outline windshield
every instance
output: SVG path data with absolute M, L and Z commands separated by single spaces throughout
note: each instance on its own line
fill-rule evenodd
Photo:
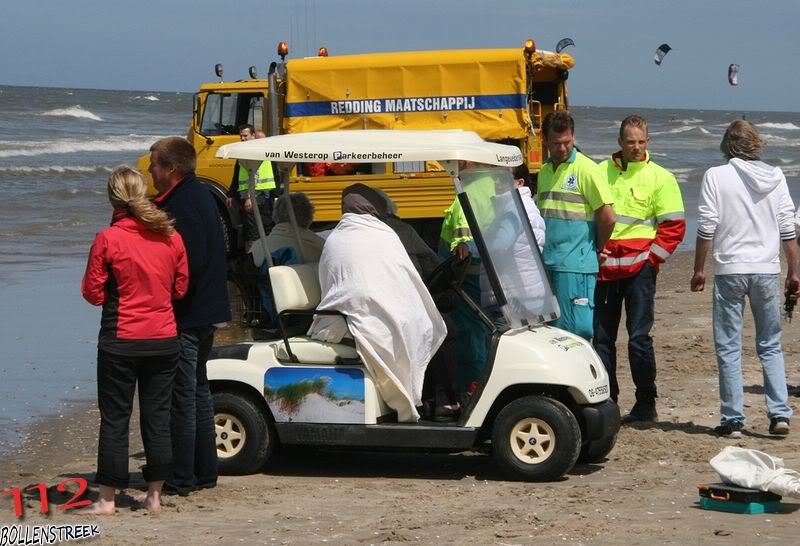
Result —
M 253 125 L 256 130 L 261 130 L 263 123 L 263 96 L 255 93 L 211 93 L 207 95 L 203 117 L 200 129 L 200 133 L 204 135 L 238 135 L 238 127 L 245 123 Z
M 552 320 L 559 316 L 559 308 L 545 272 L 543 262 L 528 217 L 535 209 L 529 193 L 523 199 L 531 200 L 527 208 L 508 168 L 482 166 L 461 171 L 460 177 L 465 196 L 472 211 L 471 227 L 477 227 L 479 233 L 474 235 L 484 241 L 479 247 L 485 271 L 481 273 L 490 284 L 498 305 L 512 328 Z

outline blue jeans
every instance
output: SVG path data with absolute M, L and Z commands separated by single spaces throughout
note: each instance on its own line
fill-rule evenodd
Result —
M 206 363 L 212 347 L 215 328 L 211 326 L 184 329 L 179 333 L 181 348 L 179 355 L 173 390 L 171 418 L 171 429 L 173 452 L 173 477 L 168 482 L 169 487 L 187 492 L 198 487 L 212 487 L 216 485 L 217 471 L 216 439 L 212 399 L 206 369 Z
M 656 379 L 656 362 L 652 339 L 650 332 L 654 322 L 654 300 L 656 289 L 657 273 L 653 266 L 648 264 L 635 276 L 615 281 L 599 281 L 596 286 L 595 297 L 594 337 L 593 344 L 609 375 L 610 383 L 610 396 L 616 402 L 618 398 L 619 388 L 616 375 L 617 361 L 616 343 L 623 305 L 625 309 L 628 338 L 628 354 L 632 378 L 636 388 L 636 401 L 639 406 L 654 407 L 657 396 Z
M 713 333 L 719 373 L 719 387 L 721 403 L 721 423 L 745 423 L 743 408 L 743 382 L 741 362 L 741 342 L 745 296 L 749 297 L 756 330 L 756 350 L 762 366 L 768 418 L 790 417 L 792 412 L 787 403 L 788 397 L 781 340 L 782 327 L 781 318 L 780 276 L 776 274 L 732 274 L 715 276 L 713 296 Z

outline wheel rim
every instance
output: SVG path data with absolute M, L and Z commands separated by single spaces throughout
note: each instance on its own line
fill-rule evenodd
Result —
M 215 415 L 216 444 L 218 458 L 225 459 L 233 457 L 239 453 L 244 447 L 246 439 L 246 431 L 241 421 L 236 417 L 230 414 L 222 413 Z
M 526 464 L 539 464 L 547 460 L 552 454 L 555 449 L 556 440 L 554 431 L 550 425 L 541 419 L 529 418 L 518 421 L 511 431 L 510 438 L 511 450 L 518 459 Z

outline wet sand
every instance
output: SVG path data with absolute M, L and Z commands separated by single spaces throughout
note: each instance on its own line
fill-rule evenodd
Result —
M 0 319 L 0 346 L 2 350 L 0 371 L 0 457 L 8 452 L 10 446 L 16 446 L 33 420 L 48 415 L 58 416 L 96 397 L 96 348 L 100 309 L 85 302 L 80 294 L 80 285 L 85 265 L 84 259 L 62 260 L 57 264 L 38 271 L 39 263 L 25 263 L 3 269 L 6 274 L 0 281 L 0 300 L 3 304 Z
M 27 497 L 27 518 L 16 521 L 9 496 L 0 497 L 0 522 L 34 524 L 99 523 L 99 544 L 193 543 L 198 544 L 374 544 L 378 543 L 455 544 L 640 544 L 663 543 L 741 544 L 796 542 L 799 500 L 785 500 L 782 514 L 740 515 L 698 509 L 697 484 L 719 480 L 707 461 L 728 444 L 758 449 L 783 458 L 788 468 L 800 469 L 800 427 L 785 439 L 768 436 L 760 366 L 754 352 L 752 320 L 747 318 L 744 342 L 745 392 L 749 429 L 741 440 L 720 439 L 711 432 L 719 420 L 717 376 L 711 333 L 710 286 L 704 294 L 692 294 L 688 289 L 692 255 L 680 254 L 662 272 L 659 279 L 656 324 L 653 332 L 659 365 L 659 424 L 623 428 L 608 460 L 600 464 L 577 466 L 563 481 L 546 484 L 504 482 L 489 456 L 472 454 L 439 455 L 348 452 L 295 449 L 278 452 L 261 475 L 220 478 L 218 488 L 197 492 L 186 498 L 168 497 L 162 515 L 149 515 L 133 508 L 129 498 L 123 498 L 114 517 L 73 516 L 53 508 L 49 519 L 36 514 L 39 502 Z M 59 419 L 45 420 L 36 425 L 25 445 L 0 465 L 1 488 L 43 482 L 50 486 L 67 476 L 93 477 L 98 413 L 92 404 Z M 800 385 L 800 318 L 783 334 L 789 385 Z M 132 496 L 143 484 L 138 467 L 143 463 L 137 423 L 132 423 Z M 623 344 L 620 348 L 621 407 L 626 412 L 632 403 L 633 393 Z M 789 402 L 796 408 L 799 398 L 792 396 Z

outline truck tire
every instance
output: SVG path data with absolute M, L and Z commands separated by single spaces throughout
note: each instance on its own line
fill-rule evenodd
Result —
M 230 392 L 218 392 L 213 395 L 214 416 L 219 474 L 228 475 L 241 475 L 257 473 L 265 465 L 271 454 L 276 437 L 271 417 L 265 414 L 250 400 L 241 394 Z
M 237 253 L 237 234 L 234 228 L 232 219 L 226 203 L 227 196 L 223 188 L 211 181 L 206 179 L 198 178 L 198 182 L 208 189 L 214 198 L 215 203 L 217 207 L 217 215 L 222 228 L 226 255 L 229 259 Z
M 570 410 L 559 401 L 543 396 L 527 396 L 513 401 L 507 405 L 500 411 L 495 420 L 492 433 L 492 453 L 501 470 L 512 479 L 530 481 L 551 481 L 559 479 L 574 466 L 580 452 L 581 444 L 581 434 L 577 420 Z
M 588 442 L 584 444 L 579 455 L 577 463 L 586 464 L 595 463 L 603 461 L 612 450 L 615 445 L 617 437 L 617 433 L 610 436 L 593 441 Z
M 219 220 L 223 231 L 226 257 L 230 257 L 234 255 L 236 251 L 236 235 L 233 229 L 231 220 L 229 214 L 220 210 L 218 213 Z

